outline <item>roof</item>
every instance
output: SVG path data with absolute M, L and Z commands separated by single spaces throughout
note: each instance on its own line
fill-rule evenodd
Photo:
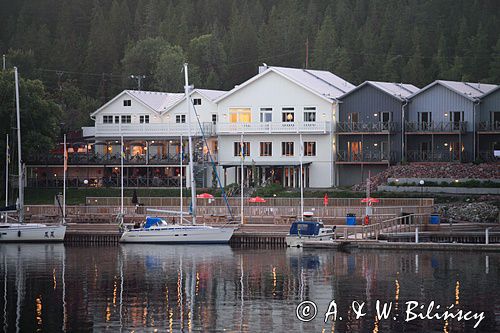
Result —
M 260 166 L 300 166 L 300 161 L 255 161 L 246 159 L 243 163 L 246 166 L 253 166 L 251 165 Z M 226 167 L 240 166 L 242 164 L 240 159 L 240 161 L 219 162 L 219 165 Z M 305 165 L 309 165 L 312 163 L 308 161 L 302 163 L 305 167 Z
M 486 96 L 490 95 L 499 90 L 500 90 L 500 85 L 497 85 L 497 87 L 488 91 L 488 92 L 481 96 L 481 99 L 485 98 Z
M 348 95 L 358 90 L 367 85 L 372 86 L 391 96 L 396 98 L 401 101 L 405 100 L 409 96 L 417 92 L 418 92 L 419 88 L 411 84 L 397 83 L 390 82 L 370 81 L 365 81 L 360 85 L 341 96 L 340 99 L 342 99 Z
M 226 91 L 219 90 L 199 89 L 195 89 L 191 91 L 190 95 L 191 95 L 196 92 L 213 103 L 216 99 L 228 92 Z M 185 94 L 180 94 L 182 98 L 180 98 L 166 108 L 162 110 L 162 111 L 166 112 L 173 108 L 177 105 L 181 103 L 185 98 Z
M 222 100 L 269 73 L 273 72 L 293 82 L 319 96 L 331 102 L 347 92 L 355 88 L 355 86 L 343 79 L 328 71 L 292 68 L 282 67 L 268 66 L 265 71 L 251 78 L 240 85 L 237 86 L 226 94 L 214 101 L 217 103 Z
M 472 101 L 474 101 L 486 94 L 497 87 L 497 85 L 493 84 L 475 83 L 467 82 L 451 81 L 441 80 L 437 80 L 423 88 L 409 97 L 412 98 L 438 84 Z
M 171 93 L 148 91 L 128 90 L 124 90 L 112 99 L 91 114 L 91 116 L 94 116 L 101 111 L 111 104 L 116 100 L 122 96 L 126 94 L 132 98 L 136 101 L 155 112 L 161 113 L 161 111 L 166 109 L 180 100 L 184 97 L 184 93 Z

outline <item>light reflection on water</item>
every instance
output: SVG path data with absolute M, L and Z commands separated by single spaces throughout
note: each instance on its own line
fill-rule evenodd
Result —
M 445 306 L 452 304 L 475 311 L 485 311 L 486 318 L 479 328 L 480 333 L 500 331 L 500 254 L 440 252 L 391 252 L 387 251 L 343 252 L 290 249 L 233 249 L 228 246 L 178 246 L 133 244 L 111 247 L 70 247 L 59 244 L 0 244 L 1 279 L 0 306 L 3 316 L 0 324 L 5 332 L 43 331 L 48 332 L 68 331 L 179 332 L 214 331 L 241 332 L 345 332 L 398 332 L 402 331 L 437 332 L 471 332 L 474 322 L 416 320 L 405 324 L 402 312 L 406 301 L 413 300 L 428 303 L 432 300 Z M 319 314 L 312 322 L 302 323 L 295 318 L 295 307 L 304 299 L 315 301 Z M 399 311 L 396 320 L 380 320 L 376 318 L 375 305 L 377 300 L 392 302 L 394 309 Z M 336 300 L 342 321 L 323 323 L 324 315 L 332 298 Z M 351 301 L 365 302 L 366 315 L 358 320 L 351 308 Z

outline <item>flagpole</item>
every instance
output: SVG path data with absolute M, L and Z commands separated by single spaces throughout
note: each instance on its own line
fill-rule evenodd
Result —
M 9 169 L 8 171 L 9 165 L 9 161 L 10 157 L 9 150 L 9 136 L 10 135 L 6 134 L 6 158 L 5 177 L 5 205 L 7 208 L 8 204 L 8 191 L 9 173 Z M 5 217 L 5 222 L 7 222 L 7 213 L 6 211 L 4 215 Z
M 181 134 L 180 139 L 180 224 L 184 223 L 183 222 L 183 137 Z
M 244 200 L 243 194 L 244 188 L 244 151 L 243 134 L 241 134 L 240 140 L 241 168 L 241 216 L 241 222 L 240 222 L 243 226 L 244 222 L 244 216 L 243 212 Z
M 64 155 L 63 178 L 63 216 L 62 220 L 63 224 L 65 224 L 66 212 L 66 181 L 67 163 L 68 156 L 67 155 L 66 138 L 66 134 L 64 134 Z

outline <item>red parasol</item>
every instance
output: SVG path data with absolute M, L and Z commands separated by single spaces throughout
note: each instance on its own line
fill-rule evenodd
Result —
M 252 203 L 264 203 L 267 201 L 263 198 L 258 196 L 254 197 L 253 197 L 249 199 L 249 202 Z
M 195 197 L 199 198 L 204 199 L 213 199 L 214 197 L 214 196 L 208 193 L 201 193 L 203 194 L 199 194 Z
M 375 198 L 369 197 L 367 198 L 365 198 L 360 201 L 363 203 L 368 203 L 370 205 L 374 203 L 376 203 L 380 202 L 380 200 Z

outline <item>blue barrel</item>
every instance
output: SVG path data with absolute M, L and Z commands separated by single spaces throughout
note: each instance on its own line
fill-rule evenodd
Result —
M 430 217 L 430 224 L 440 224 L 440 215 L 438 214 L 431 214 Z
M 348 213 L 346 216 L 346 225 L 356 225 L 356 215 L 351 213 Z

